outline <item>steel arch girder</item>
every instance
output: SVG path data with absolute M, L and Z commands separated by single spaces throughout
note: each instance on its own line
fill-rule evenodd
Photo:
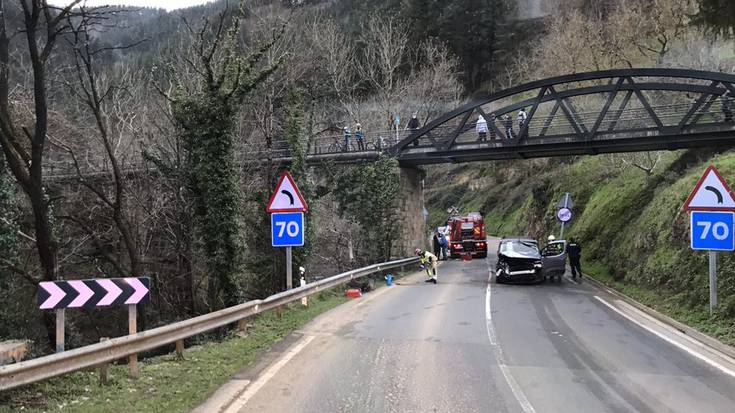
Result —
M 723 73 L 684 69 L 643 68 L 645 69 L 623 69 L 573 74 L 535 81 L 497 92 L 484 99 L 477 99 L 450 112 L 430 122 L 413 134 L 393 146 L 390 151 L 396 155 L 400 155 L 407 145 L 431 131 L 462 115 L 467 115 L 457 130 L 461 131 L 470 115 L 476 110 L 482 111 L 482 106 L 515 95 L 535 90 L 548 88 L 553 90 L 554 86 L 587 81 L 610 79 L 609 83 L 605 85 L 577 88 L 547 95 L 539 94 L 542 98 L 528 99 L 492 112 L 502 114 L 521 108 L 549 101 L 598 93 L 612 93 L 616 90 L 621 91 L 632 91 L 640 100 L 641 92 L 650 90 L 661 91 L 689 92 L 712 95 L 721 95 L 728 90 L 735 90 L 735 75 Z M 634 78 L 651 77 L 678 79 L 705 80 L 712 82 L 709 86 L 696 84 L 657 82 L 635 82 Z M 660 122 L 653 111 L 647 106 L 647 110 L 661 131 Z M 630 79 L 629 83 L 620 85 L 613 80 L 618 79 Z M 450 141 L 455 142 L 457 136 L 455 134 Z M 567 112 L 562 104 L 562 112 Z M 724 87 L 717 87 L 717 82 Z M 584 135 L 590 134 L 585 130 Z M 645 107 L 647 102 L 642 102 Z M 445 150 L 450 148 L 445 145 Z

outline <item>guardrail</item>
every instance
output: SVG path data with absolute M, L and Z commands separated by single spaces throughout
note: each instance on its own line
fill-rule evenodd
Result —
M 11 365 L 0 367 L 0 391 L 18 387 L 76 371 L 122 359 L 130 355 L 147 351 L 183 340 L 204 332 L 228 325 L 268 310 L 273 309 L 345 283 L 352 280 L 382 271 L 406 266 L 417 262 L 419 258 L 408 258 L 385 263 L 377 264 L 343 273 L 300 287 L 270 296 L 262 300 L 255 300 L 197 317 L 134 334 L 115 338 L 95 344 Z

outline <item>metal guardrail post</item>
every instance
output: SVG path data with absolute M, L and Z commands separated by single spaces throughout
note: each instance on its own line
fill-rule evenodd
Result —
M 108 377 L 109 365 L 108 361 L 103 363 L 99 364 L 98 368 L 100 377 L 100 385 L 104 385 L 108 384 Z M 105 337 L 101 337 L 103 338 L 100 338 L 100 342 L 110 341 L 109 340 L 109 338 Z
M 181 340 L 177 340 L 175 344 L 176 352 L 176 359 L 180 361 L 185 359 L 184 356 L 184 351 L 185 347 L 183 339 Z

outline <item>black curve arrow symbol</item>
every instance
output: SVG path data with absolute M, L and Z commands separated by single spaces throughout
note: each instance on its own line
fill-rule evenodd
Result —
M 289 197 L 290 201 L 290 205 L 294 205 L 294 198 L 292 194 L 288 191 L 286 190 L 282 190 L 281 193 L 284 194 Z M 720 194 L 720 198 L 721 200 L 721 196 Z
M 712 186 L 706 186 L 705 189 L 706 190 L 713 192 L 716 195 L 718 204 L 723 204 L 723 196 L 721 192 L 716 188 Z

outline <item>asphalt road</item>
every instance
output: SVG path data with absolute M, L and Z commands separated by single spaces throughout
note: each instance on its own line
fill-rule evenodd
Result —
M 240 374 L 236 399 L 223 411 L 234 412 L 588 412 L 735 412 L 735 376 L 735 363 L 688 342 L 588 286 L 571 283 L 532 285 L 500 285 L 488 282 L 489 268 L 496 260 L 492 255 L 486 260 L 444 262 L 439 271 L 439 285 L 425 284 L 418 274 L 393 287 L 381 289 L 327 313 L 299 331 L 288 344 L 258 366 Z

